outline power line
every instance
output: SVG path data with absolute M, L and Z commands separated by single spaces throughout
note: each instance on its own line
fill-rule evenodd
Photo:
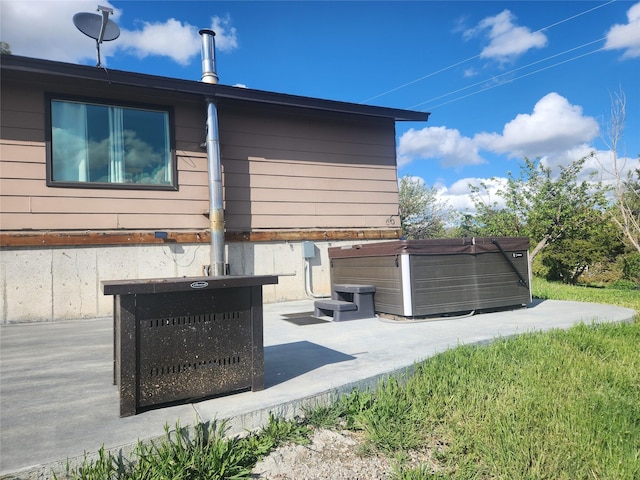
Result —
M 410 85 L 418 82 L 435 75 L 443 72 L 474 59 L 480 57 L 480 54 L 474 56 L 458 62 L 449 66 L 443 68 L 435 72 L 433 72 L 417 79 L 413 80 L 395 88 L 389 90 L 378 95 L 371 97 L 360 102 L 361 103 L 366 103 L 372 100 L 383 96 L 406 87 Z
M 591 41 L 545 58 L 514 69 L 491 78 L 494 81 L 512 74 L 516 72 L 560 56 L 594 44 L 607 38 L 603 37 L 596 40 Z M 488 81 L 486 79 L 481 81 L 438 96 L 413 105 L 406 109 L 413 109 L 432 101 L 449 96 L 485 83 Z M 504 82 L 494 86 L 496 86 L 509 82 Z
M 587 56 L 604 50 L 604 46 L 595 50 L 571 58 L 543 68 L 533 71 L 512 79 L 507 82 L 505 82 L 489 86 L 472 93 L 432 106 L 430 109 L 434 109 L 457 101 L 497 87 L 526 77 L 549 69 Z
M 374 96 L 361 101 L 360 103 L 366 103 L 396 91 L 423 80 L 431 77 L 455 67 L 480 57 L 481 53 L 457 62 L 441 69 L 418 78 Z M 615 2 L 617 0 L 610 0 L 607 2 L 579 13 L 539 29 L 532 33 L 538 33 L 569 21 Z
M 561 24 L 593 11 L 608 5 L 615 2 L 617 0 L 610 0 L 609 2 L 602 4 L 572 16 L 540 29 L 533 33 L 540 32 Z

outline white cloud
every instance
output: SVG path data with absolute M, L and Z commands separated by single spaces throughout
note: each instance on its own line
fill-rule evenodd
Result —
M 603 182 L 603 183 L 611 185 L 615 183 L 617 177 L 625 179 L 629 173 L 634 174 L 637 169 L 640 169 L 640 159 L 622 156 L 615 158 L 612 151 L 608 150 L 597 150 L 592 157 L 585 162 L 585 170 L 599 172 L 595 179 Z
M 594 147 L 588 144 L 580 144 L 561 151 L 555 152 L 551 155 L 543 156 L 539 157 L 542 165 L 551 169 L 552 174 L 554 175 L 559 173 L 561 167 L 565 167 L 580 159 L 589 157 L 594 152 Z M 588 160 L 583 171 L 584 180 L 588 178 L 590 172 L 592 172 L 594 168 L 593 162 Z
M 468 78 L 473 77 L 478 75 L 478 72 L 473 68 L 468 68 L 464 70 L 463 75 L 464 78 Z
M 73 17 L 76 13 L 83 12 L 97 13 L 97 2 L 89 0 L 68 1 L 62 2 L 32 1 L 15 1 L 3 0 L 1 6 L 0 26 L 3 41 L 8 43 L 13 54 L 18 55 L 69 62 L 77 62 L 83 60 L 92 60 L 96 59 L 95 41 L 77 30 L 72 21 Z M 117 20 L 121 12 L 107 1 L 101 1 L 100 5 L 107 7 L 114 8 L 114 15 L 109 18 Z M 103 56 L 111 49 L 112 42 L 104 42 L 101 48 Z
M 506 185 L 507 178 L 484 178 L 470 177 L 460 179 L 455 182 L 449 187 L 443 186 L 438 190 L 438 199 L 446 202 L 457 211 L 462 212 L 476 213 L 475 205 L 472 199 L 472 193 L 471 186 L 478 187 L 484 185 L 486 190 L 483 189 L 483 199 L 489 203 L 497 202 L 499 206 L 504 206 L 504 201 L 497 195 L 497 191 Z
M 473 159 L 481 159 L 481 153 L 502 154 L 521 160 L 525 157 L 533 159 L 539 158 L 542 165 L 551 169 L 552 175 L 557 175 L 561 167 L 565 167 L 577 160 L 587 158 L 578 180 L 589 180 L 591 173 L 596 172 L 595 180 L 613 185 L 616 169 L 623 178 L 630 172 L 640 169 L 640 160 L 625 156 L 621 153 L 616 166 L 612 152 L 604 150 L 595 151 L 592 141 L 599 135 L 599 126 L 595 119 L 584 115 L 581 107 L 570 104 L 568 100 L 553 91 L 537 101 L 531 114 L 521 114 L 505 124 L 502 133 L 480 133 L 471 138 L 461 135 L 458 130 L 441 127 L 432 127 L 419 130 L 410 130 L 400 137 L 398 150 L 399 168 L 418 159 L 439 161 L 443 166 L 456 167 L 477 163 Z M 461 178 L 449 186 L 438 180 L 434 185 L 438 187 L 438 197 L 460 212 L 476 212 L 469 185 L 480 186 L 482 182 L 487 188 L 483 191 L 485 201 L 491 203 L 497 200 L 499 207 L 503 201 L 496 192 L 505 186 L 507 178 Z M 514 176 L 518 175 L 519 165 L 513 165 Z
M 2 0 L 2 15 L 0 21 L 2 40 L 10 45 L 12 54 L 74 63 L 96 59 L 95 41 L 87 37 L 75 28 L 72 21 L 74 14 L 81 12 L 97 13 L 97 5 L 95 0 L 82 0 L 58 2 L 42 1 L 26 1 Z M 199 55 L 201 41 L 198 28 L 185 22 L 171 18 L 163 22 L 143 22 L 140 29 L 125 29 L 120 24 L 121 34 L 119 39 L 101 44 L 101 55 L 104 63 L 108 65 L 108 57 L 115 55 L 118 50 L 131 53 L 142 59 L 150 55 L 165 56 L 182 65 L 188 64 L 194 57 Z M 229 18 L 212 17 L 210 28 L 216 32 L 216 49 L 220 51 L 230 51 L 238 47 L 237 33 Z M 107 1 L 101 1 L 100 4 L 114 9 L 114 13 L 110 18 L 117 23 L 126 16 L 126 2 L 123 9 L 116 9 Z
M 141 59 L 151 55 L 166 56 L 181 65 L 188 65 L 192 59 L 200 54 L 201 40 L 198 28 L 185 22 L 181 22 L 173 18 L 161 23 L 152 23 L 144 22 L 142 28 L 137 30 L 123 30 L 118 47 L 124 50 L 132 52 Z M 211 28 L 215 33 L 215 46 L 218 51 L 230 51 L 238 47 L 236 29 L 230 26 L 230 18 L 212 17 L 211 22 Z
M 453 186 L 449 188 L 445 187 L 440 190 L 439 189 L 438 200 L 445 202 L 458 212 L 473 212 L 475 208 L 471 198 L 470 192 L 467 186 L 467 192 L 462 192 L 454 193 L 450 190 Z M 455 184 L 464 182 L 467 179 L 462 179 Z
M 464 136 L 457 130 L 444 127 L 427 127 L 420 130 L 410 129 L 400 137 L 398 144 L 398 166 L 402 167 L 419 160 L 437 161 L 444 167 L 453 167 L 459 169 L 465 166 L 486 163 L 482 152 L 519 159 L 526 157 L 531 159 L 540 158 L 554 169 L 589 155 L 594 150 L 590 142 L 599 135 L 599 125 L 595 119 L 584 115 L 580 106 L 570 104 L 567 99 L 553 92 L 548 94 L 538 101 L 530 114 L 520 114 L 505 124 L 502 133 L 484 132 L 477 134 L 472 138 Z
M 503 189 L 507 183 L 507 179 L 502 177 L 490 178 L 467 177 L 459 179 L 449 186 L 439 181 L 435 182 L 432 186 L 436 188 L 436 199 L 444 204 L 449 206 L 458 212 L 464 212 L 472 214 L 476 213 L 476 208 L 473 199 L 472 187 L 476 187 L 481 188 L 483 200 L 488 203 L 496 202 L 498 207 L 504 207 L 505 203 L 503 199 L 497 195 L 498 190 Z M 410 176 L 411 181 L 426 185 L 430 185 L 422 177 L 416 176 Z
M 177 63 L 183 65 L 189 64 L 192 58 L 199 53 L 201 41 L 199 37 L 197 28 L 189 24 L 171 18 L 163 23 L 143 23 L 142 28 L 138 30 L 122 30 L 121 36 L 118 48 L 131 52 L 140 58 L 144 58 L 151 55 L 168 56 Z
M 640 2 L 633 5 L 627 12 L 628 24 L 617 24 L 612 27 L 607 34 L 607 39 L 604 48 L 611 50 L 624 49 L 625 51 L 622 58 L 633 58 L 640 57 Z
M 505 10 L 496 16 L 484 18 L 477 26 L 464 32 L 464 37 L 468 39 L 486 31 L 489 43 L 482 51 L 480 55 L 481 57 L 495 60 L 501 62 L 511 61 L 515 59 L 533 48 L 541 48 L 546 46 L 547 42 L 547 37 L 541 32 L 531 32 L 528 28 L 514 24 L 516 18 L 509 10 Z
M 578 145 L 589 142 L 598 135 L 599 131 L 598 123 L 594 118 L 583 116 L 581 107 L 570 104 L 567 99 L 552 91 L 535 104 L 532 114 L 520 114 L 505 125 L 502 134 L 494 133 L 479 133 L 474 138 L 474 143 L 479 147 L 496 153 L 507 154 L 511 157 L 536 157 L 564 152 Z
M 223 18 L 215 16 L 212 19 L 211 29 L 215 32 L 215 39 L 216 49 L 225 52 L 229 52 L 239 47 L 237 36 L 237 31 L 235 27 L 231 26 L 231 20 L 229 16 Z
M 444 127 L 427 127 L 419 130 L 410 129 L 400 137 L 398 148 L 398 166 L 401 167 L 418 158 L 439 160 L 441 165 L 445 167 L 460 167 L 466 165 L 477 165 L 485 162 L 483 158 L 479 156 L 477 147 L 470 138 L 462 136 L 458 130 Z

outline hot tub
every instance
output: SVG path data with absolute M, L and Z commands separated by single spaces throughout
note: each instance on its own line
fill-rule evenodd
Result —
M 375 309 L 377 313 L 409 317 L 422 317 L 510 307 L 521 307 L 531 302 L 529 258 L 529 239 L 524 237 L 478 238 L 406 240 L 372 243 L 342 247 L 329 248 L 331 283 L 336 284 L 366 284 L 376 286 Z

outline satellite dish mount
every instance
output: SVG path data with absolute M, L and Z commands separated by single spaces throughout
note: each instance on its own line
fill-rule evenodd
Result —
M 117 39 L 120 34 L 120 29 L 113 21 L 109 20 L 109 15 L 113 13 L 113 9 L 98 5 L 97 10 L 102 14 L 84 13 L 78 13 L 74 15 L 73 20 L 74 25 L 84 34 L 96 40 L 97 60 L 97 67 L 101 67 L 100 46 L 103 41 L 111 41 Z

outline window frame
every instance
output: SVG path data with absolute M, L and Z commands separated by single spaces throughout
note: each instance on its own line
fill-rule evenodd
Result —
M 47 187 L 98 189 L 139 190 L 179 191 L 177 158 L 175 144 L 175 128 L 174 107 L 170 105 L 139 103 L 105 98 L 77 96 L 47 92 L 45 96 L 45 132 L 46 154 L 46 183 Z M 96 182 L 86 181 L 57 181 L 53 179 L 53 151 L 52 134 L 53 130 L 52 119 L 52 102 L 57 100 L 69 102 L 137 109 L 160 112 L 168 114 L 169 155 L 172 183 L 164 185 L 156 184 Z

